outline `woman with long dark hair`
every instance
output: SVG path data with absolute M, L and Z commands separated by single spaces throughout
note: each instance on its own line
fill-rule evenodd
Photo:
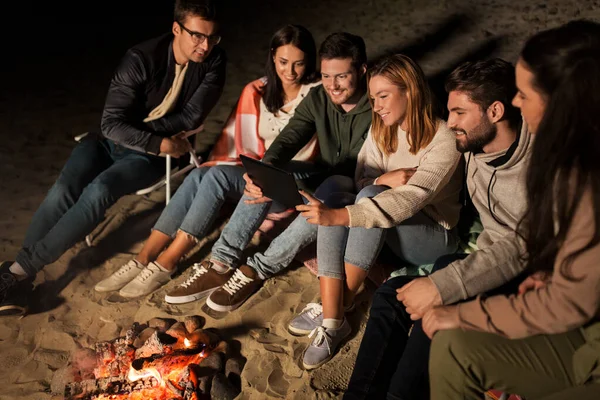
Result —
M 574 21 L 560 27 L 537 33 L 526 42 L 516 68 L 517 95 L 513 101 L 536 136 L 527 177 L 529 205 L 519 230 L 526 243 L 526 262 L 530 274 L 521 285 L 517 295 L 480 298 L 460 305 L 434 308 L 423 317 L 423 329 L 433 339 L 430 364 L 431 399 L 481 399 L 487 389 L 493 388 L 521 395 L 529 399 L 598 399 L 600 394 L 600 126 L 596 114 L 600 108 L 600 24 L 588 21 Z
M 122 297 L 132 298 L 148 294 L 168 282 L 181 258 L 186 254 L 207 234 L 225 201 L 237 202 L 243 195 L 245 184 L 243 177 L 245 170 L 241 165 L 239 155 L 243 154 L 259 159 L 292 117 L 297 106 L 316 83 L 316 47 L 313 37 L 307 29 L 298 25 L 287 25 L 276 32 L 271 40 L 266 66 L 266 76 L 250 83 L 244 89 L 237 106 L 225 127 L 207 163 L 190 173 L 158 220 L 140 253 L 95 287 L 96 291 L 103 292 L 119 290 Z M 210 294 L 195 286 L 198 278 L 210 272 L 201 265 L 194 265 L 191 277 L 165 296 L 168 303 L 186 303 Z M 315 139 L 297 154 L 294 160 L 308 161 L 314 153 L 316 141 Z M 220 276 L 218 272 L 211 271 L 217 280 Z M 228 279 L 223 275 L 224 283 Z

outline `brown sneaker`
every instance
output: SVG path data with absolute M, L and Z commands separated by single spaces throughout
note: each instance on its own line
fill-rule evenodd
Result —
M 219 288 L 231 278 L 235 271 L 229 268 L 227 272 L 220 273 L 215 270 L 211 261 L 202 261 L 204 262 L 194 264 L 192 268 L 192 273 L 189 278 L 173 290 L 165 295 L 165 302 L 172 304 L 181 304 L 194 301 L 208 295 Z
M 242 265 L 224 285 L 210 295 L 206 302 L 211 309 L 221 312 L 234 310 L 243 304 L 255 291 L 259 289 L 263 282 L 258 276 L 256 271 L 247 265 Z

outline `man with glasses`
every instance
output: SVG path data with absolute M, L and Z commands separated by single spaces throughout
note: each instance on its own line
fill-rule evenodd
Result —
M 122 196 L 150 185 L 164 174 L 164 153 L 178 158 L 192 150 L 190 142 L 179 134 L 196 128 L 202 123 L 221 95 L 224 84 L 226 59 L 224 51 L 216 46 L 220 41 L 215 7 L 211 0 L 176 0 L 172 32 L 137 45 L 128 51 L 115 72 L 108 91 L 99 129 L 86 137 L 76 146 L 55 183 L 33 217 L 15 262 L 5 262 L 0 265 L 0 315 L 11 315 L 25 313 L 34 277 L 44 266 L 54 262 L 67 250 L 90 233 L 103 218 L 106 210 Z

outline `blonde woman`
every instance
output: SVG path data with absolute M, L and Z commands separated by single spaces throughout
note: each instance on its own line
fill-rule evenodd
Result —
M 458 221 L 460 209 L 459 196 L 462 180 L 461 155 L 456 149 L 454 133 L 446 127 L 445 122 L 435 117 L 431 93 L 420 67 L 405 55 L 393 55 L 382 60 L 369 71 L 368 82 L 373 113 L 371 130 L 359 155 L 355 180 L 358 193 L 354 204 L 338 209 L 331 209 L 307 194 L 310 204 L 297 207 L 310 223 L 318 224 L 318 259 L 322 306 L 311 304 L 289 326 L 290 331 L 300 334 L 309 332 L 314 339 L 305 352 L 303 362 L 306 369 L 318 367 L 329 360 L 342 340 L 350 334 L 351 329 L 344 316 L 344 311 L 352 307 L 355 295 L 385 243 L 404 261 L 413 265 L 433 263 L 439 256 L 456 251 L 457 237 L 454 228 Z

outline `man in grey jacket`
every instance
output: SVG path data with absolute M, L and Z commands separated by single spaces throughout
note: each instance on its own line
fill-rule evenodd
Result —
M 422 330 L 420 320 L 427 310 L 438 305 L 454 303 L 503 286 L 519 276 L 523 269 L 522 254 L 522 242 L 516 231 L 527 206 L 525 176 L 532 142 L 532 138 L 517 109 L 510 104 L 516 93 L 514 67 L 506 61 L 495 59 L 473 63 L 467 61 L 451 73 L 446 82 L 449 116 L 448 125 L 456 134 L 457 149 L 466 155 L 466 184 L 471 200 L 481 219 L 484 229 L 477 241 L 477 250 L 470 254 L 454 254 L 442 257 L 436 262 L 432 275 L 422 278 L 398 277 L 389 280 L 377 290 L 374 296 L 369 319 L 346 395 L 346 399 L 377 398 L 419 399 L 428 398 L 427 372 L 430 341 Z

